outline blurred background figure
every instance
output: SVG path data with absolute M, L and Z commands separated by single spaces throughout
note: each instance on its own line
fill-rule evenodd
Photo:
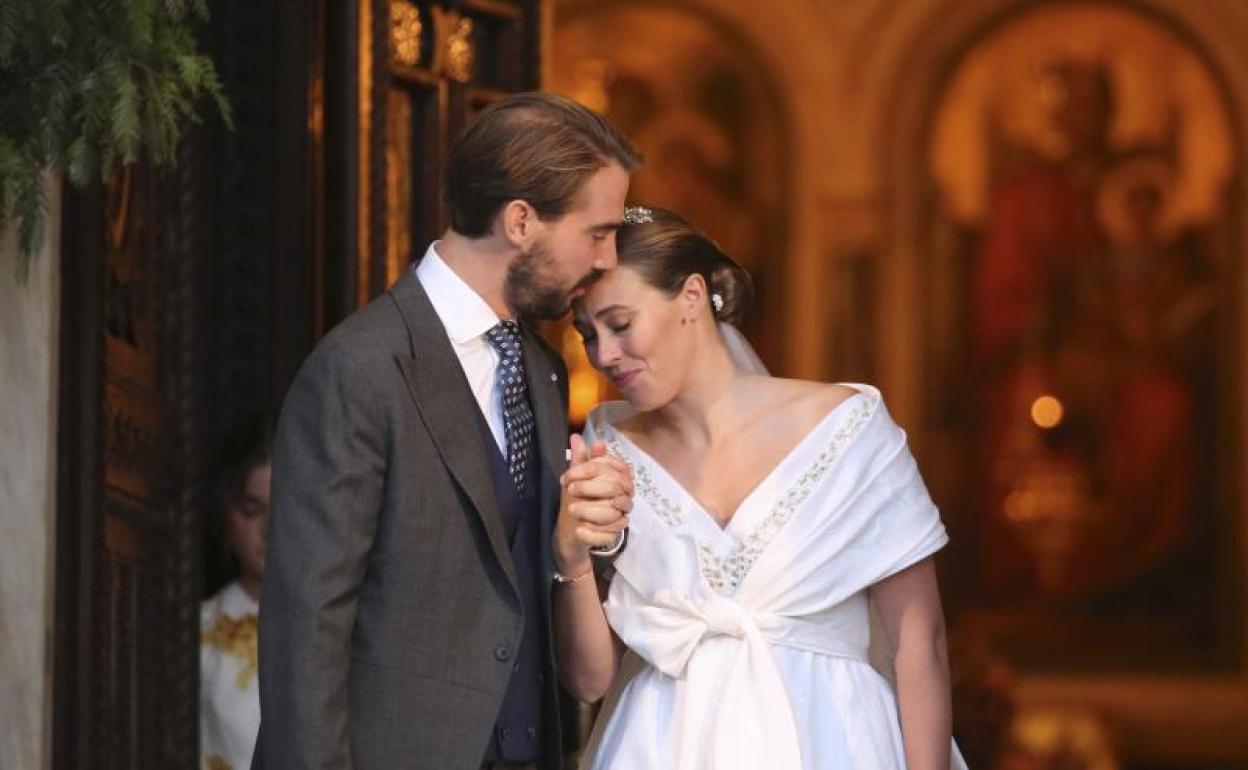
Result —
M 215 509 L 219 511 L 231 562 L 235 568 L 235 577 L 201 606 L 201 719 L 200 740 L 201 770 L 246 770 L 250 765 L 260 720 L 257 668 L 257 623 L 261 582 L 264 570 L 270 494 L 272 434 L 267 420 L 260 418 L 246 422 L 225 440 L 214 490 Z

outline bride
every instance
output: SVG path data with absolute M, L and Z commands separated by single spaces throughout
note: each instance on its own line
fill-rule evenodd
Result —
M 593 770 L 940 770 L 965 767 L 951 740 L 950 692 L 941 604 L 931 557 L 948 539 L 899 428 L 875 388 L 863 385 L 830 385 L 769 377 L 735 326 L 751 296 L 750 279 L 709 238 L 670 212 L 633 207 L 618 235 L 619 268 L 606 273 L 575 305 L 575 322 L 591 360 L 628 400 L 600 406 L 589 418 L 584 444 L 574 437 L 572 463 L 564 478 L 565 502 L 556 530 L 555 640 L 561 675 L 568 690 L 586 702 L 607 697 L 582 765 Z M 634 489 L 626 547 L 594 580 L 588 548 L 607 537 L 595 528 L 615 520 L 627 501 L 601 499 L 592 465 L 621 461 L 631 467 Z M 897 690 L 869 663 L 869 649 L 886 647 Z M 883 630 L 872 639 L 872 604 Z

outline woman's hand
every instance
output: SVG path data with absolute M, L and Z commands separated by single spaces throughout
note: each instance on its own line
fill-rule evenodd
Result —
M 553 544 L 556 568 L 560 573 L 572 577 L 583 574 L 590 569 L 589 547 L 610 547 L 616 543 L 621 533 L 628 525 L 628 514 L 631 510 L 634 491 L 631 470 L 625 462 L 608 454 L 605 445 L 600 442 L 588 448 L 579 434 L 573 434 L 570 441 L 570 465 L 560 479 L 562 492 L 560 509 Z

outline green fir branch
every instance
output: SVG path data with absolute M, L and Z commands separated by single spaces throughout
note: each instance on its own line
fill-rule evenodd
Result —
M 144 158 L 158 165 L 173 163 L 186 125 L 200 121 L 200 105 L 206 98 L 227 127 L 232 127 L 231 110 L 213 61 L 198 51 L 192 25 L 208 17 L 205 0 L 0 0 L 0 230 L 16 224 L 18 237 L 17 274 L 23 280 L 43 238 L 46 207 L 43 172 L 50 168 L 63 174 L 79 188 L 111 175 L 118 167 Z

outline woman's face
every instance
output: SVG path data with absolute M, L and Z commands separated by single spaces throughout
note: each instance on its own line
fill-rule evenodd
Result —
M 574 305 L 574 324 L 582 336 L 588 357 L 594 367 L 605 374 L 634 408 L 645 411 L 663 406 L 674 398 L 686 381 L 692 363 L 694 338 L 691 325 L 681 324 L 687 313 L 688 300 L 680 294 L 672 298 L 650 285 L 633 268 L 622 266 L 604 273 Z

